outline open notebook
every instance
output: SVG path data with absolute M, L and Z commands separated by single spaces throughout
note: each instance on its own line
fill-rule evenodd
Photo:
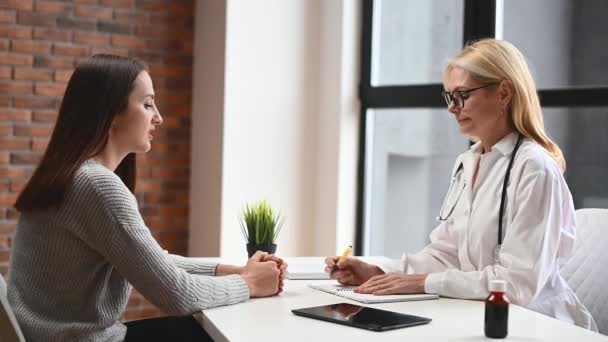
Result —
M 383 295 L 361 294 L 351 291 L 356 287 L 327 283 L 323 283 L 321 284 L 308 284 L 308 286 L 314 289 L 322 291 L 342 297 L 368 304 L 393 302 L 410 301 L 427 300 L 438 299 L 440 296 L 433 294 L 420 294 L 398 295 Z

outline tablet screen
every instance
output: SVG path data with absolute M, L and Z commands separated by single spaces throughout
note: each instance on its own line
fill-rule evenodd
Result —
M 336 304 L 314 307 L 292 310 L 293 314 L 327 321 L 376 331 L 382 331 L 429 323 L 432 319 L 410 315 L 347 303 Z

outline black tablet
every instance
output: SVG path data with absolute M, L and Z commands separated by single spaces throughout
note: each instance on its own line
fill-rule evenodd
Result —
M 297 315 L 326 321 L 375 331 L 383 331 L 407 327 L 424 324 L 431 322 L 430 318 L 421 317 L 373 308 L 347 303 L 336 304 L 291 310 Z

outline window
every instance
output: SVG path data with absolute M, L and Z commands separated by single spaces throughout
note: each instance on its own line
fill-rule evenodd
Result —
M 608 14 L 608 5 L 599 1 L 541 0 L 531 2 L 524 0 L 495 1 L 479 0 L 441 1 L 364 0 L 363 21 L 361 100 L 362 108 L 357 231 L 356 252 L 363 255 L 385 255 L 396 258 L 404 252 L 416 252 L 428 243 L 429 232 L 436 226 L 435 218 L 448 187 L 449 178 L 456 156 L 467 149 L 468 141 L 459 132 L 441 97 L 442 70 L 447 60 L 463 47 L 466 42 L 483 37 L 503 37 L 516 45 L 527 57 L 538 85 L 547 131 L 563 150 L 567 164 L 565 176 L 573 195 L 576 208 L 591 207 L 608 207 L 608 138 L 604 132 L 608 124 L 608 69 L 601 66 L 608 56 L 608 49 L 603 42 L 603 20 Z

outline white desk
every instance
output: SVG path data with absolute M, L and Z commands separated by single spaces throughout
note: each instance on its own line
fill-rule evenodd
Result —
M 308 288 L 309 280 L 286 280 L 284 292 L 277 296 L 269 298 L 253 299 L 243 303 L 206 310 L 201 314 L 195 315 L 205 330 L 217 341 L 287 341 L 291 342 L 300 341 L 376 341 L 475 341 L 486 340 L 483 332 L 484 302 L 449 299 L 442 298 L 438 300 L 367 305 L 373 307 L 432 318 L 432 323 L 425 325 L 382 332 L 374 332 L 298 316 L 291 313 L 292 309 L 344 302 L 359 303 Z M 511 304 L 509 316 L 509 332 L 508 341 L 543 341 L 586 342 L 601 341 L 608 342 L 608 336 L 601 335 Z

